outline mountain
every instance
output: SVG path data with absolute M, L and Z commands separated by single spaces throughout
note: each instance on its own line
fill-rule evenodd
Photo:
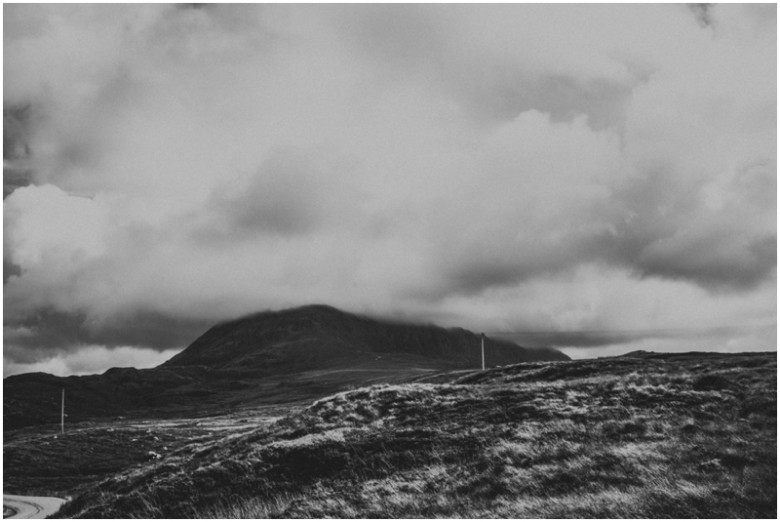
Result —
M 289 310 L 259 313 L 215 326 L 199 338 L 185 350 L 164 363 L 161 367 L 190 366 L 199 365 L 222 369 L 251 369 L 264 372 L 281 372 L 347 365 L 381 360 L 383 355 L 405 356 L 411 360 L 464 369 L 477 367 L 481 365 L 480 336 L 461 328 L 445 329 L 437 326 L 393 323 L 347 313 L 325 305 L 313 305 Z M 486 338 L 486 365 L 490 367 L 521 362 L 570 359 L 557 350 L 546 348 L 522 348 L 510 342 Z
M 307 401 L 351 387 L 382 382 L 396 382 L 436 370 L 479 368 L 481 363 L 480 336 L 461 328 L 445 329 L 437 326 L 394 323 L 351 314 L 324 305 L 315 305 L 287 310 L 262 312 L 214 326 L 180 353 L 158 367 L 149 369 L 113 368 L 100 375 L 58 377 L 42 373 L 15 375 L 3 380 L 4 425 L 7 430 L 22 426 L 59 423 L 61 394 L 65 390 L 68 422 L 104 417 L 130 416 L 135 417 L 197 415 L 223 413 L 246 407 L 263 407 Z M 486 366 L 491 367 L 523 362 L 569 360 L 565 354 L 549 348 L 523 348 L 509 342 L 485 338 Z

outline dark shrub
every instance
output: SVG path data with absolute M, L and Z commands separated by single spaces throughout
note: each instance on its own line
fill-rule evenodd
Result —
M 730 387 L 731 381 L 723 376 L 716 374 L 706 374 L 696 379 L 693 384 L 693 389 L 698 391 L 713 390 L 722 390 Z

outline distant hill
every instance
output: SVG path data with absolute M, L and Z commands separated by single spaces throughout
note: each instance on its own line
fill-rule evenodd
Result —
M 394 323 L 350 314 L 322 304 L 281 311 L 267 311 L 214 326 L 183 351 L 158 367 L 150 369 L 113 368 L 101 375 L 62 378 L 42 373 L 15 375 L 3 380 L 4 429 L 39 424 L 52 424 L 59 421 L 61 390 L 66 389 L 66 408 L 69 423 L 98 417 L 127 416 L 141 417 L 215 414 L 249 406 L 262 406 L 311 400 L 349 387 L 384 382 L 396 382 L 436 370 L 471 369 L 480 367 L 479 335 L 460 328 L 446 329 L 437 326 Z M 523 348 L 512 343 L 487 338 L 486 343 L 486 366 L 492 367 L 523 362 L 568 360 L 567 356 L 551 348 Z

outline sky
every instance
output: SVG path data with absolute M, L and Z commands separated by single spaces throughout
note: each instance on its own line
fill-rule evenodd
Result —
M 637 351 L 776 351 L 777 325 L 777 107 L 776 4 L 691 7 L 667 4 L 327 5 L 4 4 L 3 8 L 4 200 L 3 376 L 35 370 L 63 375 L 101 372 L 112 366 L 153 367 L 177 353 L 215 323 L 257 311 L 323 303 L 361 314 L 473 329 L 531 346 L 555 346 L 576 359 Z

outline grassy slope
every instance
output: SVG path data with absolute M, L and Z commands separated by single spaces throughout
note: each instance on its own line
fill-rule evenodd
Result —
M 154 457 L 150 452 L 164 456 L 188 444 L 214 441 L 223 438 L 226 429 L 234 434 L 253 431 L 279 417 L 302 408 L 286 405 L 281 407 L 259 408 L 211 418 L 156 420 L 115 420 L 111 422 L 83 422 L 67 425 L 65 434 L 61 434 L 59 426 L 31 427 L 4 432 L 3 463 L 3 492 L 14 494 L 64 497 L 79 494 L 105 479 L 123 471 L 150 462 Z
M 296 406 L 359 385 L 407 380 L 411 376 L 427 373 L 443 366 L 434 364 L 426 367 L 426 359 L 386 355 L 381 360 L 348 364 L 343 367 L 268 375 L 252 371 L 213 371 L 203 367 L 145 369 L 112 369 L 102 375 L 61 378 L 45 374 L 24 374 L 4 379 L 4 432 L 36 425 L 45 430 L 59 423 L 62 387 L 66 387 L 66 408 L 69 423 L 92 422 L 100 421 L 109 423 L 120 417 L 140 419 L 158 418 L 205 417 L 240 411 L 247 408 L 268 407 L 284 404 Z
M 59 423 L 5 430 L 3 444 L 3 482 L 6 493 L 64 497 L 76 494 L 117 473 L 148 462 L 150 458 L 149 451 L 165 455 L 193 441 L 219 438 L 227 432 L 240 433 L 267 423 L 265 419 L 283 416 L 308 406 L 314 399 L 367 384 L 404 381 L 432 371 L 412 366 L 404 367 L 397 363 L 389 368 L 377 364 L 354 368 L 312 371 L 266 378 L 254 390 L 261 389 L 261 396 L 252 407 L 236 407 L 231 405 L 239 399 L 233 394 L 232 401 L 201 397 L 196 412 L 183 407 L 177 416 L 171 407 L 167 409 L 166 418 L 157 420 L 139 420 L 130 415 L 126 418 L 83 420 L 69 413 L 64 436 L 60 434 Z
M 64 507 L 60 515 L 92 517 L 404 517 L 650 517 L 776 517 L 776 354 L 720 356 L 710 354 L 685 357 L 621 358 L 559 363 L 529 363 L 489 371 L 432 376 L 429 382 L 374 386 L 332 396 L 267 427 L 183 446 L 159 462 L 131 469 L 83 494 Z

